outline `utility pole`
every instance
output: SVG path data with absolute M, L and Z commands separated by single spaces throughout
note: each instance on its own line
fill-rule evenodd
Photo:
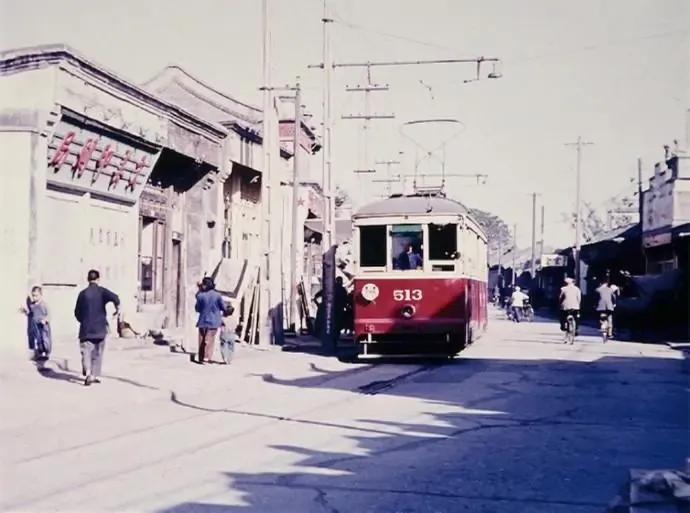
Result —
M 391 166 L 401 164 L 401 162 L 397 160 L 388 160 L 384 161 L 378 161 L 374 163 L 377 165 L 386 165 L 386 179 L 379 181 L 383 183 L 387 183 L 387 195 L 391 197 L 392 191 L 392 184 L 394 181 L 399 181 L 400 176 L 397 180 L 393 180 L 391 173 Z M 374 180 L 375 182 L 378 180 Z
M 376 171 L 369 168 L 368 151 L 368 134 L 370 121 L 373 119 L 392 119 L 396 116 L 392 114 L 371 114 L 370 109 L 370 93 L 378 91 L 389 91 L 389 85 L 381 85 L 373 83 L 371 77 L 371 66 L 366 66 L 367 79 L 367 83 L 363 86 L 358 85 L 354 87 L 346 86 L 346 92 L 363 92 L 365 100 L 365 110 L 363 115 L 357 114 L 343 115 L 341 119 L 354 120 L 363 120 L 363 166 L 354 171 L 357 173 L 372 173 Z
M 576 194 L 575 219 L 576 223 L 575 246 L 575 276 L 576 284 L 580 287 L 580 264 L 581 232 L 581 155 L 583 146 L 593 145 L 595 143 L 582 141 L 581 136 L 578 136 L 577 141 L 573 143 L 566 143 L 566 146 L 574 146 L 576 149 L 577 160 L 576 165 Z
M 303 261 L 303 240 L 303 231 L 299 229 L 299 218 L 298 214 L 300 189 L 300 145 L 302 121 L 302 97 L 300 81 L 298 76 L 295 88 L 295 103 L 294 126 L 293 153 L 292 223 L 291 264 L 290 274 L 291 284 L 289 297 L 290 305 L 290 322 L 294 324 L 295 334 L 299 336 L 299 310 L 297 304 L 297 287 L 301 280 Z
M 544 237 L 545 215 L 545 209 L 543 204 L 542 203 L 541 210 L 541 216 L 540 237 L 540 256 L 544 254 Z
M 643 219 L 644 210 L 642 168 L 642 158 L 637 158 L 638 176 L 638 207 L 639 215 L 640 237 L 640 250 L 642 258 L 641 260 L 644 267 L 640 270 L 644 273 L 647 269 L 647 258 L 644 250 L 643 235 L 644 222 Z
M 516 263 L 517 241 L 517 224 L 514 224 L 513 237 L 512 265 L 512 285 L 514 288 L 516 281 Z
M 324 133 L 322 171 L 322 185 L 324 197 L 323 218 L 324 230 L 322 240 L 323 253 L 322 270 L 323 323 L 320 335 L 323 347 L 330 352 L 335 351 L 338 335 L 335 331 L 335 259 L 336 255 L 335 238 L 335 201 L 333 187 L 332 159 L 331 82 L 331 74 L 333 67 L 330 44 L 330 34 L 329 25 L 334 21 L 329 17 L 328 0 L 323 0 L 323 41 L 322 62 L 321 66 L 323 70 L 323 127 Z
M 262 140 L 263 166 L 261 180 L 261 253 L 259 283 L 259 306 L 258 310 L 259 340 L 260 345 L 270 345 L 272 334 L 272 314 L 270 306 L 272 304 L 270 280 L 275 278 L 276 269 L 270 269 L 269 262 L 272 247 L 271 240 L 271 234 L 272 226 L 270 201 L 271 191 L 271 149 L 270 118 L 272 107 L 272 93 L 269 88 L 263 87 L 263 131 Z M 270 83 L 270 58 L 269 11 L 268 0 L 262 0 L 262 66 L 263 70 L 262 75 L 264 87 Z
M 534 280 L 536 276 L 536 268 L 535 264 L 536 252 L 536 199 L 539 194 L 537 193 L 532 193 L 532 228 L 531 251 L 531 261 L 530 268 L 531 278 Z

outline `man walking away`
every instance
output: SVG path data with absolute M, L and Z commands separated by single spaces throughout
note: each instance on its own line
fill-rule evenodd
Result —
M 600 320 L 606 317 L 608 329 L 607 335 L 610 340 L 613 336 L 613 312 L 615 308 L 617 290 L 618 289 L 611 285 L 608 279 L 602 279 L 599 286 L 596 290 L 598 296 L 598 300 L 596 310 Z
M 560 317 L 561 331 L 566 331 L 566 321 L 569 314 L 572 315 L 575 320 L 575 333 L 577 336 L 579 325 L 579 315 L 581 300 L 581 291 L 574 283 L 573 278 L 565 278 L 565 285 L 561 289 L 559 298 L 560 308 Z
M 197 325 L 199 336 L 198 358 L 196 363 L 203 364 L 204 361 L 211 363 L 213 355 L 216 335 L 223 322 L 222 316 L 225 309 L 225 305 L 221 294 L 215 290 L 215 285 L 212 277 L 204 277 L 197 292 L 195 310 L 199 313 Z
M 92 382 L 100 383 L 100 379 L 105 341 L 108 331 L 108 326 L 106 310 L 106 305 L 111 302 L 115 307 L 115 316 L 119 314 L 120 301 L 117 295 L 109 290 L 99 285 L 100 273 L 96 270 L 90 270 L 87 276 L 88 286 L 79 293 L 74 312 L 76 319 L 80 323 L 79 336 L 82 359 L 82 372 L 85 377 L 84 385 L 89 386 Z
M 521 291 L 520 287 L 516 286 L 514 291 L 511 297 L 511 306 L 513 321 L 519 323 L 520 321 L 524 306 L 524 301 L 530 298 L 526 294 Z

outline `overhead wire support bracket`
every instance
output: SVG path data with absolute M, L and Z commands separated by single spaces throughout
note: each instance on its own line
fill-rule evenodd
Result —
M 392 114 L 371 115 L 361 114 L 356 114 L 354 115 L 342 115 L 340 119 L 349 120 L 361 120 L 382 119 L 394 119 L 396 115 Z

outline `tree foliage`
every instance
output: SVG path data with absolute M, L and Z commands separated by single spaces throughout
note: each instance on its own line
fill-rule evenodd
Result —
M 638 220 L 637 203 L 637 199 L 632 195 L 622 195 L 609 198 L 603 205 L 603 208 L 598 209 L 591 203 L 587 202 L 583 202 L 581 214 L 581 229 L 582 239 L 585 243 L 591 241 L 603 233 L 609 230 L 625 227 Z M 574 212 L 570 214 L 564 214 L 565 218 L 574 230 L 576 226 L 576 217 Z
M 335 204 L 336 208 L 340 208 L 345 204 L 350 202 L 350 196 L 348 192 L 340 186 L 336 186 L 335 195 Z
M 470 213 L 480 225 L 487 235 L 488 239 L 489 252 L 497 254 L 500 248 L 504 253 L 513 246 L 512 236 L 510 230 L 504 220 L 494 214 L 479 209 L 471 208 Z

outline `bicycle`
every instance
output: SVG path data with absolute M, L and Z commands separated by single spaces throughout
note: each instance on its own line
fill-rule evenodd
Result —
M 600 329 L 602 337 L 602 343 L 606 344 L 610 337 L 609 332 L 610 334 L 610 318 L 608 312 L 601 312 L 599 320 L 600 322 Z
M 530 303 L 527 301 L 525 301 L 525 305 L 523 307 L 522 317 L 528 322 L 532 322 L 534 319 L 534 310 Z
M 567 316 L 565 324 L 566 326 L 565 339 L 563 343 L 573 345 L 575 337 L 576 323 L 575 318 L 573 314 L 569 313 Z

